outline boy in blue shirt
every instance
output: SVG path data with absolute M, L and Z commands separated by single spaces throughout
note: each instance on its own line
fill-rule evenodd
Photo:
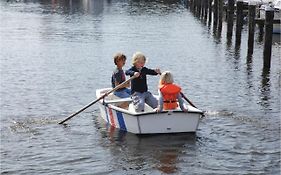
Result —
M 125 73 L 124 72 L 122 68 L 125 64 L 126 60 L 126 56 L 125 55 L 121 53 L 117 53 L 114 57 L 114 62 L 116 66 L 115 70 L 114 70 L 111 78 L 112 88 L 114 88 L 125 81 L 126 81 Z M 115 95 L 121 98 L 125 98 L 130 97 L 131 93 L 131 90 L 126 87 L 129 87 L 130 85 L 129 81 L 128 83 L 124 85 L 115 91 L 114 90 L 114 95 Z

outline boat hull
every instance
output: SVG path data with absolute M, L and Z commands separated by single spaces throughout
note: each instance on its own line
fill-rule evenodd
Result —
M 148 134 L 171 133 L 193 132 L 197 132 L 196 131 L 198 127 L 201 114 L 203 113 L 191 112 L 185 113 L 181 111 L 166 111 L 159 113 L 154 112 L 150 113 L 136 114 L 131 114 L 121 110 L 112 105 L 105 105 L 100 102 L 99 106 L 101 113 L 101 117 L 108 123 L 114 127 L 136 134 Z

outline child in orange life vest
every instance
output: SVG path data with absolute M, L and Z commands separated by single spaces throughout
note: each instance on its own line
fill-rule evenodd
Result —
M 168 71 L 166 71 L 161 74 L 159 84 L 159 103 L 157 111 L 160 112 L 164 109 L 165 110 L 172 110 L 177 108 L 179 103 L 179 105 L 182 111 L 187 112 L 187 110 L 184 106 L 183 104 L 183 100 L 180 93 L 181 89 L 179 86 L 173 83 L 173 78 L 172 74 Z

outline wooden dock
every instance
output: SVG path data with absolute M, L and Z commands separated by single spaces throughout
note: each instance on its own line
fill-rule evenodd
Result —
M 259 16 L 259 9 L 261 4 L 257 4 L 253 1 L 249 1 L 249 3 L 246 3 L 241 0 L 237 0 L 236 4 L 234 0 L 228 0 L 226 6 L 223 0 L 186 0 L 186 7 L 196 16 L 201 19 L 210 26 L 213 23 L 213 29 L 218 32 L 222 32 L 222 27 L 223 17 L 225 16 L 227 24 L 227 43 L 230 44 L 232 43 L 232 38 L 234 30 L 234 21 L 235 23 L 235 46 L 240 47 L 241 38 L 241 34 L 245 17 L 247 17 L 248 21 L 248 57 L 253 55 L 254 38 L 255 30 L 256 25 L 258 25 L 261 37 L 263 37 L 264 45 L 263 57 L 264 63 L 264 68 L 268 69 L 270 68 L 271 58 L 272 40 L 273 24 L 280 24 L 280 19 L 274 19 L 274 8 L 267 7 L 266 12 L 265 19 L 261 19 Z

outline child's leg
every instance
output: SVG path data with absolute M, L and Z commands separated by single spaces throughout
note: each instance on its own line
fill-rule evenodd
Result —
M 131 89 L 126 88 L 125 90 L 127 94 L 129 94 L 131 97 Z
M 149 92 L 145 92 L 145 98 L 146 100 L 145 101 L 148 105 L 154 109 L 157 108 L 158 104 L 158 102 L 156 98 Z
M 130 97 L 130 91 L 129 91 L 126 89 L 119 91 L 115 91 L 114 94 L 115 95 L 118 97 L 122 98 L 126 98 Z
M 143 112 L 144 110 L 145 98 L 144 93 L 135 92 L 132 96 L 133 103 L 136 111 L 139 112 Z
M 159 111 L 162 111 L 163 109 L 163 102 L 164 104 L 163 99 L 162 93 L 159 93 L 159 97 L 158 106 Z

